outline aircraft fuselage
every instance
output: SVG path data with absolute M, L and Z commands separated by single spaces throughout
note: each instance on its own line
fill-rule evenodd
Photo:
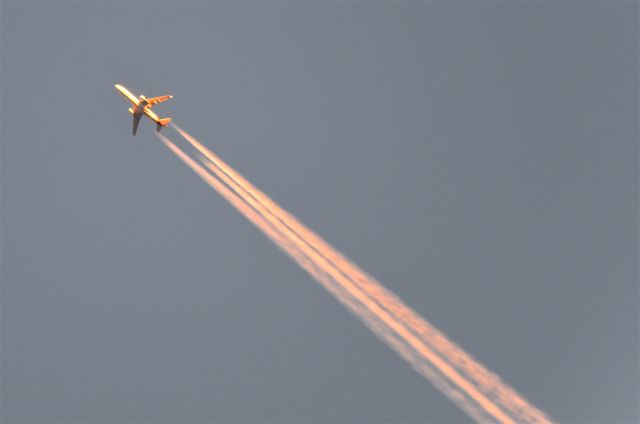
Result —
M 143 95 L 141 95 L 137 98 L 125 87 L 119 84 L 115 84 L 115 88 L 133 105 L 128 111 L 133 115 L 133 135 L 136 134 L 138 123 L 140 118 L 143 114 L 155 122 L 157 126 L 157 131 L 160 131 L 161 128 L 167 126 L 171 120 L 171 118 L 160 118 L 150 109 L 153 105 L 167 100 L 173 97 L 169 95 L 148 99 Z

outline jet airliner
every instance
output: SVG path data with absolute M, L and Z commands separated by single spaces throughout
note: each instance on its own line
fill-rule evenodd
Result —
M 133 135 L 136 135 L 137 130 L 141 116 L 144 114 L 156 123 L 156 127 L 158 132 L 164 127 L 166 127 L 171 122 L 171 118 L 159 118 L 151 109 L 152 106 L 172 98 L 172 95 L 165 95 L 151 98 L 147 98 L 143 95 L 141 95 L 137 98 L 123 86 L 119 84 L 115 84 L 115 88 L 128 100 L 133 104 L 129 111 L 133 116 Z

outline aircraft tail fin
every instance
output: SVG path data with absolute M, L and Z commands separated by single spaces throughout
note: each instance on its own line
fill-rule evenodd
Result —
M 157 123 L 157 132 L 158 132 L 164 127 L 168 126 L 168 124 L 173 120 L 170 118 L 161 118 Z

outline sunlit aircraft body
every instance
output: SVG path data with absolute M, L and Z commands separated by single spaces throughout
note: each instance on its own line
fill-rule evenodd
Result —
M 158 133 L 162 127 L 166 127 L 171 122 L 171 118 L 159 118 L 151 109 L 152 106 L 165 101 L 173 97 L 172 95 L 165 95 L 147 99 L 144 95 L 141 95 L 137 98 L 123 86 L 119 84 L 115 84 L 115 88 L 128 100 L 132 103 L 132 108 L 129 108 L 129 112 L 133 115 L 133 135 L 136 135 L 137 130 L 141 116 L 144 114 L 156 123 Z

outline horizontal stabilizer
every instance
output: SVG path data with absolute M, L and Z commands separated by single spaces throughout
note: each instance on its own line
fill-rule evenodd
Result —
M 173 120 L 170 118 L 162 118 L 157 121 L 157 129 L 158 133 L 163 127 L 169 126 L 167 125 Z

